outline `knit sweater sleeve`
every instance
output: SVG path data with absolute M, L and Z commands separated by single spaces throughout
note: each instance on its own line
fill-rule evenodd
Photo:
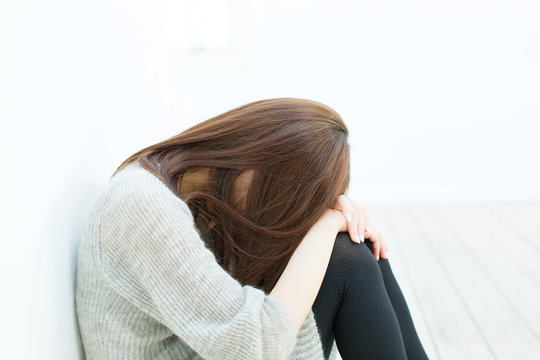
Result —
M 214 255 L 205 245 L 194 225 L 194 219 L 186 203 L 175 195 L 154 175 L 142 169 L 117 175 L 118 179 L 113 178 L 104 198 L 104 210 L 101 214 L 98 257 L 105 277 L 113 288 L 142 311 L 165 325 L 203 358 L 210 360 L 245 359 L 287 359 L 295 347 L 296 334 L 292 320 L 283 304 L 275 297 L 258 288 L 242 285 L 218 264 Z

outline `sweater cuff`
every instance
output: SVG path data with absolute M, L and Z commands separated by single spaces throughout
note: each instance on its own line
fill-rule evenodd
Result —
M 276 322 L 274 325 L 274 329 L 279 335 L 280 340 L 279 345 L 282 354 L 284 354 L 286 358 L 291 354 L 296 344 L 297 338 L 295 327 L 292 319 L 288 311 L 282 302 L 276 297 L 266 293 L 266 301 L 275 315 L 274 317 Z

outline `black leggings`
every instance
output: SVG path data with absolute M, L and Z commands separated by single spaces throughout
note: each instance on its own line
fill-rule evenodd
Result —
M 322 342 L 325 358 L 328 358 L 334 339 L 343 360 L 360 359 L 407 359 L 411 360 L 428 359 L 416 332 L 407 304 L 392 271 L 388 260 L 382 258 L 377 262 L 372 252 L 369 239 L 360 244 L 352 242 L 348 233 L 340 232 L 337 236 L 326 273 L 320 289 L 312 308 Z

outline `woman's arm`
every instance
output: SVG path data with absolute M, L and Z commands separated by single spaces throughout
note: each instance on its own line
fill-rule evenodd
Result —
M 99 241 L 96 256 L 105 278 L 111 287 L 138 309 L 165 326 L 202 357 L 209 360 L 232 360 L 236 359 L 273 360 L 287 359 L 295 347 L 297 333 L 287 310 L 279 300 L 258 288 L 241 284 L 218 264 L 213 253 L 206 247 L 195 226 L 191 212 L 186 203 L 177 197 L 158 179 L 148 172 L 143 173 L 133 170 L 115 176 L 99 207 L 98 221 L 94 227 L 99 229 Z
M 337 234 L 344 226 L 344 217 L 339 211 L 329 209 L 310 229 L 293 254 L 287 266 L 270 294 L 278 298 L 286 307 L 293 321 L 297 333 L 305 320 L 316 298 L 326 272 Z

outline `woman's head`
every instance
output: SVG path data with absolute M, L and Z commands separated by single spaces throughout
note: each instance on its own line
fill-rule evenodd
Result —
M 138 151 L 123 162 L 117 171 L 135 160 L 159 178 L 178 196 L 188 204 L 202 238 L 215 255 L 218 262 L 241 282 L 270 291 L 278 280 L 294 251 L 310 228 L 333 202 L 336 196 L 345 193 L 349 185 L 350 153 L 347 128 L 339 115 L 327 106 L 315 101 L 293 98 L 275 98 L 248 103 L 202 122 L 168 139 Z M 189 183 L 182 183 L 184 174 L 190 179 Z

